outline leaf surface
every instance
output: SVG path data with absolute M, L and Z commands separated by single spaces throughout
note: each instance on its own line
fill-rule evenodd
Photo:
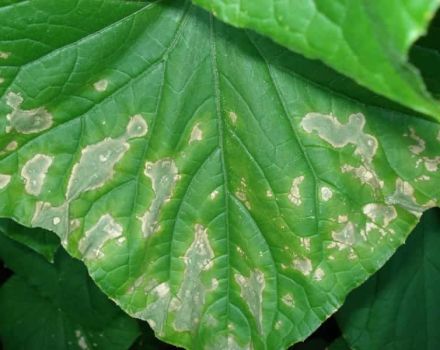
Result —
M 149 4 L 115 1 L 112 10 L 100 11 L 105 27 L 76 25 L 77 11 L 85 18 L 93 17 L 97 7 L 111 2 L 89 1 L 81 8 L 73 1 L 42 0 L 0 10 L 0 22 L 28 29 L 30 20 L 46 19 L 39 35 L 22 31 L 8 41 L 10 56 L 26 57 L 18 43 L 33 35 L 37 46 L 49 40 L 52 48 L 24 64 L 17 63 L 17 71 L 5 89 L 0 105 L 0 148 L 4 150 L 0 160 L 0 216 L 17 218 L 27 226 L 41 227 L 56 232 L 70 253 L 84 260 L 94 281 L 129 314 L 148 321 L 160 339 L 191 349 L 282 349 L 305 338 L 341 305 L 347 294 L 378 269 L 403 242 L 424 210 L 436 205 L 439 195 L 439 125 L 381 106 L 378 99 L 370 106 L 347 96 L 333 85 L 336 75 L 318 63 L 303 59 L 259 36 L 224 25 L 190 3 L 165 1 Z M 53 36 L 44 34 L 55 30 L 62 7 L 65 22 L 84 31 L 74 39 L 68 27 Z M 6 38 L 9 26 L 0 26 L 0 38 Z
M 271 38 L 284 46 L 309 58 L 319 59 L 338 71 L 352 78 L 362 85 L 376 92 L 415 110 L 431 116 L 440 122 L 440 102 L 431 96 L 417 68 L 408 61 L 408 54 L 416 39 L 425 34 L 429 23 L 440 4 L 439 0 L 372 1 L 364 0 L 349 1 L 345 0 L 328 1 L 310 0 L 277 1 L 273 0 L 193 0 L 193 2 L 209 10 L 222 20 L 235 26 L 252 29 Z M 438 70 L 435 63 L 437 57 L 431 57 L 431 61 L 424 62 L 418 56 L 417 63 L 426 63 L 431 74 L 426 75 L 428 80 L 432 80 L 432 74 Z M 438 98 L 438 86 L 428 81 L 428 87 L 434 87 L 434 93 Z
M 345 304 L 337 314 L 338 322 L 347 341 L 354 349 L 364 350 L 385 349 L 400 349 L 404 350 L 421 349 L 438 349 L 440 345 L 440 337 L 437 331 L 437 326 L 440 321 L 439 303 L 440 287 L 440 260 L 438 254 L 438 248 L 440 244 L 440 212 L 437 208 L 424 214 L 421 221 L 409 238 L 407 244 L 399 249 L 386 265 L 363 285 L 350 294 Z
M 93 349 L 126 350 L 140 333 L 136 321 L 127 316 L 102 293 L 91 280 L 83 264 L 70 257 L 61 248 L 57 253 L 53 265 L 45 260 L 42 256 L 12 240 L 0 233 L 0 256 L 15 273 L 0 287 L 0 337 L 5 350 L 75 349 L 82 350 Z

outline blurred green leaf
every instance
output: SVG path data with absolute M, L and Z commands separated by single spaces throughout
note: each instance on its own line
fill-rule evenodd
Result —
M 70 257 L 60 248 L 56 254 L 54 264 L 49 263 L 41 256 L 28 248 L 0 234 L 0 257 L 15 274 L 0 287 L 0 337 L 5 350 L 55 350 L 74 349 L 83 350 L 90 349 L 127 350 L 139 334 L 138 322 L 126 315 L 94 285 L 82 263 Z
M 8 219 L 0 219 L 0 232 L 1 232 L 8 237 L 17 241 L 25 245 L 44 256 L 48 261 L 53 262 L 55 254 L 60 245 L 60 241 L 57 235 L 52 232 L 39 228 L 30 229 L 18 224 L 12 220 Z

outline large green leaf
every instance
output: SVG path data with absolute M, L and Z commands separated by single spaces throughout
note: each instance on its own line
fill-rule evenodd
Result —
M 440 319 L 439 297 L 440 293 L 440 258 L 438 252 L 440 245 L 440 210 L 434 209 L 425 214 L 413 233 L 409 238 L 407 244 L 400 249 L 385 266 L 366 283 L 349 296 L 346 303 L 338 313 L 338 321 L 346 339 L 354 349 L 365 350 L 385 350 L 389 349 L 412 350 L 424 349 L 431 350 L 440 349 L 440 336 L 438 330 Z
M 54 264 L 49 263 L 38 254 L 0 234 L 0 256 L 15 273 L 0 289 L 0 336 L 4 350 L 31 350 L 54 349 L 58 350 L 71 349 L 85 350 L 90 349 L 126 350 L 139 334 L 139 329 L 136 321 L 127 316 L 110 301 L 91 281 L 84 266 L 78 261 L 70 257 L 61 249 L 57 252 Z
M 13 67 L 0 104 L 0 141 L 4 150 L 0 162 L 0 215 L 17 218 L 25 225 L 43 227 L 57 233 L 70 253 L 84 260 L 97 284 L 129 314 L 148 321 L 161 339 L 190 349 L 281 349 L 306 337 L 341 305 L 347 293 L 376 271 L 404 241 L 424 210 L 435 205 L 439 197 L 439 125 L 392 110 L 365 105 L 332 89 L 335 74 L 319 64 L 303 59 L 259 36 L 225 26 L 187 2 L 164 1 L 153 4 L 114 1 L 38 0 L 0 9 L 0 42 L 11 53 L 3 64 Z M 90 24 L 99 8 L 99 26 Z
M 440 0 L 408 0 L 394 1 L 344 0 L 292 0 L 286 1 L 264 0 L 192 0 L 202 6 L 224 21 L 239 27 L 251 28 L 270 37 L 279 43 L 310 58 L 317 58 L 340 72 L 349 76 L 370 89 L 417 111 L 430 115 L 440 122 L 440 101 L 434 99 L 427 90 L 419 72 L 407 59 L 410 48 L 417 38 L 423 35 L 440 4 Z M 424 51 L 415 62 L 423 64 L 422 69 L 432 71 L 425 76 L 432 81 L 432 74 L 437 71 L 438 78 L 438 49 L 435 54 Z M 438 85 L 428 82 L 428 87 L 434 87 L 434 92 L 439 93 Z

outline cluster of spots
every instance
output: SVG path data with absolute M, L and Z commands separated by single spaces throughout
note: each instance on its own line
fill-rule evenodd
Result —
M 23 110 L 19 107 L 23 104 L 23 99 L 20 94 L 9 92 L 6 97 L 6 104 L 12 108 L 12 112 L 6 115 L 6 117 L 9 124 L 6 128 L 6 132 L 8 133 L 15 129 L 18 133 L 27 134 L 38 133 L 51 127 L 53 123 L 53 117 L 44 107 L 28 110 Z
M 377 203 L 371 203 L 364 206 L 362 210 L 365 215 L 373 222 L 383 227 L 387 227 L 391 222 L 397 218 L 397 212 L 394 206 Z
M 440 155 L 432 158 L 426 156 L 422 156 L 423 152 L 425 152 L 426 148 L 426 141 L 417 135 L 414 128 L 409 128 L 409 135 L 405 134 L 403 135 L 409 137 L 417 143 L 409 146 L 408 147 L 409 151 L 412 153 L 413 157 L 417 157 L 416 168 L 418 168 L 422 162 L 425 168 L 428 172 L 437 172 L 440 165 Z M 426 175 L 423 175 L 417 179 L 420 181 L 425 181 L 430 180 L 430 177 Z
M 310 259 L 306 257 L 295 256 L 293 259 L 292 264 L 294 269 L 300 272 L 305 276 L 309 276 L 313 270 L 313 268 L 312 263 Z
M 102 249 L 106 242 L 117 239 L 118 238 L 123 240 L 117 243 L 122 243 L 124 238 L 123 236 L 123 229 L 121 225 L 117 223 L 113 217 L 109 214 L 102 215 L 97 223 L 86 232 L 79 242 L 78 248 L 85 260 L 98 259 L 103 257 Z
M 356 232 L 356 227 L 354 223 L 348 220 L 348 217 L 345 215 L 340 215 L 338 218 L 338 222 L 341 226 L 340 229 L 332 231 L 331 234 L 333 241 L 326 245 L 328 249 L 336 249 L 339 251 L 348 251 L 348 258 L 351 260 L 357 259 L 357 255 L 354 249 L 354 245 L 357 243 Z M 329 260 L 333 260 L 335 259 L 334 255 L 329 255 Z
M 339 243 L 343 245 L 344 246 L 352 246 L 356 243 L 355 230 L 355 226 L 351 221 L 347 221 L 344 225 L 341 230 L 336 231 L 332 231 L 332 237 L 334 241 Z
M 381 180 L 379 178 L 375 171 L 369 166 L 361 165 L 358 167 L 351 166 L 353 165 L 344 164 L 341 168 L 342 173 L 351 173 L 364 185 L 368 185 L 374 190 L 380 189 L 384 187 L 384 182 Z
M 424 204 L 419 204 L 415 198 L 414 189 L 411 184 L 399 178 L 396 181 L 394 193 L 386 197 L 386 204 L 390 205 L 395 205 L 407 210 L 409 212 L 418 217 L 420 217 L 425 210 L 435 206 L 436 203 L 433 201 L 429 201 Z
M 105 79 L 103 79 L 98 81 L 93 84 L 94 89 L 99 92 L 103 92 L 107 90 L 109 82 Z
M 235 280 L 240 287 L 241 292 L 240 294 L 243 299 L 247 304 L 257 324 L 258 329 L 260 333 L 264 330 L 262 329 L 263 325 L 263 293 L 265 286 L 265 277 L 263 272 L 257 269 L 251 271 L 249 277 L 246 277 L 238 273 L 235 274 Z
M 362 113 L 350 114 L 347 124 L 341 124 L 335 116 L 317 113 L 309 113 L 301 120 L 301 125 L 305 131 L 309 133 L 316 132 L 325 141 L 335 148 L 341 148 L 350 144 L 355 146 L 355 150 L 354 154 L 360 157 L 362 164 L 358 167 L 347 164 L 342 165 L 341 169 L 342 173 L 352 173 L 363 184 L 367 184 L 375 191 L 383 188 L 384 184 L 375 171 L 372 162 L 378 148 L 378 141 L 374 136 L 364 132 L 364 128 L 366 123 L 365 117 Z
M 288 196 L 289 201 L 293 204 L 297 206 L 301 205 L 302 201 L 302 199 L 300 191 L 300 186 L 304 180 L 305 176 L 300 176 L 293 179 L 291 187 Z
M 177 181 L 180 179 L 180 176 L 174 160 L 169 158 L 165 158 L 154 162 L 146 162 L 145 167 L 144 174 L 151 180 L 154 197 L 148 209 L 142 216 L 137 218 L 141 221 L 142 228 L 142 232 L 145 238 L 148 237 L 159 229 L 159 217 L 160 211 L 164 204 L 170 200 Z
M 189 143 L 189 144 L 200 141 L 203 139 L 203 132 L 201 128 L 200 127 L 200 123 L 196 123 L 193 128 L 191 132 Z
M 53 162 L 54 157 L 42 154 L 41 154 L 37 154 L 26 162 L 22 169 L 21 174 L 25 184 L 25 188 L 26 192 L 32 195 L 37 196 L 40 194 L 44 184 L 47 173 L 49 169 Z
M 75 336 L 77 339 L 79 348 L 83 350 L 89 350 L 90 348 L 88 345 L 85 337 L 80 330 L 76 330 L 75 332 Z
M 415 145 L 411 145 L 408 147 L 411 153 L 415 154 L 413 155 L 418 155 L 422 153 L 426 148 L 426 144 L 425 140 L 424 140 L 417 135 L 414 128 L 410 127 L 409 130 L 410 130 L 410 134 L 409 137 L 415 141 L 416 141 L 416 144 Z
M 171 302 L 172 309 L 176 310 L 174 322 L 175 329 L 179 331 L 191 331 L 200 319 L 201 313 L 205 300 L 205 295 L 207 288 L 203 283 L 201 279 L 203 272 L 210 270 L 213 266 L 213 260 L 215 255 L 210 244 L 207 229 L 199 224 L 195 224 L 195 237 L 193 242 L 184 255 L 183 259 L 186 266 L 182 283 L 176 297 Z M 219 283 L 214 279 L 210 289 L 215 288 Z
M 247 192 L 247 183 L 245 179 L 243 178 L 241 178 L 240 183 L 236 191 L 235 192 L 235 196 L 249 209 L 251 209 L 251 205 L 249 199 L 248 201 Z
M 10 183 L 11 179 L 11 175 L 4 174 L 0 174 L 0 190 L 4 189 Z
M 81 152 L 81 156 L 79 160 L 73 167 L 68 183 L 65 195 L 65 201 L 61 206 L 53 207 L 50 203 L 42 202 L 37 203 L 36 208 L 32 222 L 33 226 L 37 226 L 52 230 L 61 235 L 63 240 L 71 230 L 70 223 L 68 219 L 68 209 L 71 202 L 76 199 L 83 193 L 100 188 L 113 178 L 115 165 L 119 162 L 128 150 L 130 146 L 127 140 L 144 136 L 148 130 L 147 124 L 141 115 L 136 115 L 131 118 L 123 135 L 117 138 L 107 138 L 95 144 L 85 147 Z M 57 221 L 53 218 L 61 218 Z

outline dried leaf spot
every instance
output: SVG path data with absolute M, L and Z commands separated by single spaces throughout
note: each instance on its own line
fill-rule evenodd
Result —
M 215 191 L 211 192 L 210 196 L 211 200 L 215 200 L 218 196 L 219 192 L 218 190 L 213 190 Z
M 164 283 L 159 284 L 152 289 L 148 293 L 148 297 L 154 299 L 148 304 L 147 308 L 135 314 L 135 316 L 141 319 L 146 320 L 155 331 L 160 335 L 162 335 L 167 317 L 167 313 L 170 305 L 171 299 L 171 293 L 169 285 L 167 282 L 162 282 Z
M 6 132 L 9 132 L 13 129 L 20 133 L 27 134 L 38 133 L 51 127 L 53 123 L 53 117 L 44 107 L 28 110 L 23 110 L 19 107 L 23 104 L 23 99 L 20 94 L 9 92 L 6 97 L 6 102 L 8 106 L 12 108 L 12 112 L 6 115 L 9 124 L 6 129 Z
M 18 143 L 16 141 L 12 141 L 6 146 L 5 150 L 9 152 L 16 150 L 18 147 Z
M 148 132 L 148 125 L 147 123 L 141 114 L 137 114 L 131 117 L 127 127 L 125 138 L 128 139 L 137 138 L 145 136 Z
M 82 193 L 102 187 L 105 183 L 113 178 L 115 165 L 121 160 L 130 147 L 128 139 L 140 137 L 146 134 L 148 130 L 147 124 L 141 115 L 136 115 L 131 117 L 126 129 L 126 133 L 118 138 L 107 138 L 95 144 L 86 146 L 81 152 L 81 156 L 79 162 L 74 165 L 68 184 L 66 195 L 66 200 L 70 201 L 76 198 Z
M 363 206 L 363 212 L 370 220 L 376 224 L 380 225 L 382 227 L 387 227 L 391 222 L 397 218 L 397 213 L 395 207 L 378 203 L 371 203 Z
M 341 243 L 346 246 L 350 246 L 354 245 L 356 241 L 355 234 L 355 225 L 351 222 L 349 221 L 345 223 L 345 224 L 341 230 L 332 232 L 332 237 L 336 243 Z
M 115 139 L 107 138 L 102 141 L 93 145 L 89 145 L 82 150 L 79 162 L 74 165 L 68 184 L 66 194 L 66 200 L 70 201 L 76 198 L 82 193 L 102 187 L 108 181 L 113 178 L 115 165 L 120 161 L 129 148 L 129 144 L 122 139 Z
M 409 137 L 415 141 L 416 141 L 416 144 L 415 145 L 411 145 L 408 147 L 411 153 L 415 154 L 413 155 L 418 155 L 422 153 L 425 149 L 426 148 L 426 144 L 425 140 L 424 140 L 417 135 L 414 129 L 415 128 L 409 128 L 410 132 L 410 133 Z
M 362 184 L 369 185 L 373 190 L 383 188 L 384 183 L 378 176 L 374 170 L 366 166 L 362 165 L 358 167 L 354 167 L 345 163 L 341 168 L 342 173 L 352 173 L 355 177 L 359 179 Z
M 295 257 L 293 260 L 293 268 L 300 272 L 305 276 L 309 276 L 313 269 L 312 263 L 310 259 L 305 257 Z
M 11 175 L 1 174 L 0 175 L 0 190 L 4 189 L 10 183 L 11 179 Z
M 302 199 L 300 191 L 300 186 L 304 180 L 305 176 L 300 176 L 293 179 L 291 187 L 288 196 L 289 201 L 293 204 L 297 206 L 301 205 L 302 201 Z
M 122 226 L 116 222 L 114 218 L 110 214 L 106 214 L 101 217 L 95 225 L 85 232 L 84 236 L 79 242 L 78 248 L 81 253 L 86 260 L 103 258 L 102 248 L 108 241 L 113 240 L 122 236 L 123 230 Z
M 233 125 L 235 126 L 237 122 L 237 114 L 235 112 L 231 111 L 228 114 L 228 116 L 232 124 Z
M 293 295 L 289 293 L 283 295 L 281 299 L 284 304 L 289 307 L 294 307 L 295 304 L 294 301 Z
M 189 144 L 200 141 L 203 139 L 203 132 L 201 128 L 200 127 L 200 123 L 196 123 L 191 132 L 189 143 Z
M 98 81 L 93 84 L 94 89 L 99 92 L 103 92 L 107 90 L 109 82 L 105 79 L 103 79 Z
M 236 191 L 235 190 L 235 195 L 241 202 L 245 204 L 245 206 L 249 209 L 251 209 L 251 205 L 249 199 L 248 201 L 247 192 L 247 187 L 248 189 L 247 183 L 245 178 L 241 178 L 240 183 Z
M 301 120 L 301 125 L 306 132 L 311 133 L 314 131 L 317 132 L 320 137 L 335 148 L 341 148 L 351 144 L 356 147 L 355 154 L 359 155 L 366 162 L 370 163 L 376 153 L 378 145 L 377 139 L 373 136 L 364 132 L 365 120 L 365 116 L 361 113 L 351 114 L 347 123 L 342 125 L 335 116 L 317 113 L 309 113 Z
M 202 273 L 212 268 L 215 255 L 209 241 L 208 232 L 206 228 L 200 224 L 196 224 L 194 228 L 195 234 L 194 240 L 186 252 L 183 258 L 186 267 L 183 280 L 177 296 L 176 313 L 174 323 L 175 328 L 180 331 L 190 331 L 200 319 L 203 306 L 205 302 L 205 295 L 208 289 L 203 283 L 201 277 Z
M 53 157 L 47 155 L 41 154 L 37 154 L 32 158 L 26 162 L 22 169 L 21 174 L 25 184 L 25 188 L 26 192 L 32 195 L 37 196 L 41 193 L 46 177 L 48 171 L 53 162 Z
M 9 58 L 11 54 L 10 52 L 0 51 L 0 59 L 4 59 L 5 60 Z
M 148 209 L 143 216 L 138 218 L 141 222 L 143 235 L 147 238 L 157 230 L 159 226 L 158 222 L 160 211 L 164 204 L 169 201 L 178 179 L 179 179 L 178 170 L 174 161 L 169 158 L 164 158 L 153 163 L 151 162 L 146 162 L 144 173 L 151 181 L 154 197 Z
M 326 202 L 330 200 L 332 198 L 333 194 L 332 190 L 328 187 L 324 186 L 320 188 L 321 199 Z
M 440 165 L 440 156 L 438 156 L 433 158 L 423 157 L 424 165 L 427 171 L 432 172 L 437 172 Z
M 248 306 L 257 323 L 258 329 L 261 334 L 263 325 L 263 292 L 265 288 L 265 282 L 264 273 L 257 269 L 251 271 L 250 276 L 246 277 L 238 273 L 235 274 L 235 280 L 240 287 L 241 293 L 239 293 Z

